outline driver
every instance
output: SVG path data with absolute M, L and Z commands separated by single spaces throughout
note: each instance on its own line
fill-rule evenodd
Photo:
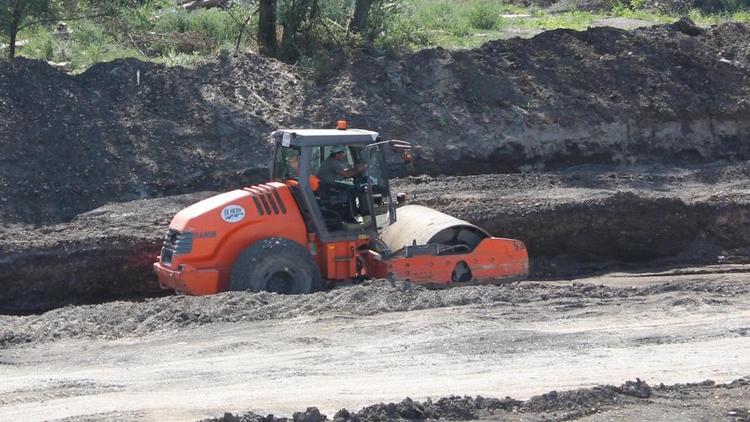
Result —
M 362 163 L 358 164 L 353 168 L 347 168 L 346 155 L 346 150 L 344 146 L 334 146 L 329 155 L 322 163 L 318 171 L 318 176 L 320 180 L 323 191 L 333 190 L 347 193 L 347 204 L 348 210 L 343 218 L 345 223 L 354 224 L 358 224 L 355 216 L 357 212 L 355 203 L 356 189 L 353 185 L 335 182 L 360 175 L 367 169 L 367 165 Z
M 294 154 L 287 157 L 288 172 L 287 170 L 287 184 L 296 186 L 297 184 L 296 178 L 297 179 L 300 172 L 300 158 L 299 154 Z M 310 175 L 309 180 L 310 186 L 313 192 L 318 191 L 320 184 L 320 179 L 314 175 Z
M 333 185 L 338 180 L 340 180 L 353 177 L 363 173 L 367 168 L 367 164 L 356 164 L 354 168 L 347 169 L 345 146 L 334 146 L 331 150 L 329 157 L 324 160 L 319 169 L 318 176 L 323 184 Z

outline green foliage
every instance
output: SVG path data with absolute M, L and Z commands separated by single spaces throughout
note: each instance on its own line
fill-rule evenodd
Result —
M 746 10 L 748 11 L 740 11 L 735 13 L 731 16 L 731 20 L 741 22 L 750 23 L 750 10 Z
M 405 10 L 410 4 L 403 0 L 398 1 L 382 2 L 373 6 L 370 15 L 367 31 L 363 34 L 369 42 L 373 43 L 376 47 L 383 50 L 388 56 L 393 57 L 433 44 L 428 30 L 419 24 L 416 20 L 411 18 L 410 14 L 414 9 Z
M 113 36 L 105 31 L 102 26 L 89 21 L 71 22 L 71 34 L 65 38 L 56 35 L 45 27 L 40 27 L 24 32 L 24 37 L 30 38 L 30 43 L 22 49 L 21 54 L 26 57 L 43 60 L 69 63 L 68 67 L 71 71 L 78 72 L 82 71 L 94 64 L 100 62 L 109 61 L 119 58 L 136 57 L 140 54 L 131 47 L 122 44 Z
M 33 23 L 33 19 L 38 19 L 47 15 L 51 8 L 51 0 L 3 0 L 0 4 L 0 34 L 5 35 L 9 45 L 9 50 L 8 57 L 12 60 L 15 55 L 15 44 L 17 40 L 17 35 L 24 27 Z
M 0 33 L 10 36 L 10 31 L 11 23 L 15 20 L 19 26 L 23 26 L 30 19 L 34 19 L 44 17 L 52 9 L 52 2 L 49 0 L 3 0 L 0 4 Z
M 596 20 L 614 15 L 658 23 L 675 21 L 678 17 L 657 14 L 645 8 L 645 0 L 612 0 L 612 11 L 604 16 L 581 11 L 552 13 L 510 5 L 500 0 L 373 0 L 366 28 L 355 34 L 347 29 L 353 12 L 354 0 L 278 0 L 279 30 L 285 29 L 281 47 L 282 58 L 308 69 L 313 80 L 323 81 L 340 67 L 340 59 L 364 48 L 373 51 L 371 45 L 391 57 L 427 47 L 466 48 L 475 47 L 489 40 L 522 33 L 530 35 L 542 30 L 561 28 L 583 30 Z M 233 51 L 243 20 L 251 15 L 241 46 L 252 46 L 257 16 L 252 17 L 258 0 L 235 0 L 231 10 L 216 9 L 187 11 L 175 6 L 174 0 L 0 0 L 0 35 L 7 35 L 10 9 L 17 1 L 30 5 L 23 18 L 26 25 L 43 18 L 43 23 L 25 28 L 19 36 L 30 42 L 17 52 L 24 56 L 59 62 L 70 62 L 75 71 L 83 70 L 95 62 L 133 56 L 173 65 L 192 67 L 216 55 L 220 50 Z M 705 25 L 729 20 L 750 22 L 750 0 L 696 0 L 697 9 L 691 10 L 689 16 L 697 23 Z M 66 38 L 55 34 L 56 19 L 72 16 L 96 15 L 106 11 L 108 16 L 67 22 L 72 32 Z M 531 15 L 504 18 L 508 14 Z
M 180 9 L 176 9 L 165 13 L 154 22 L 153 30 L 160 33 L 179 32 L 179 33 L 196 32 L 201 34 L 212 41 L 217 45 L 227 42 L 231 42 L 237 39 L 241 26 L 241 22 L 236 21 L 228 12 L 218 9 L 199 10 L 191 12 Z
M 595 17 L 593 14 L 583 11 L 574 11 L 557 14 L 549 14 L 541 12 L 534 13 L 530 19 L 525 19 L 518 23 L 518 27 L 522 28 L 538 30 L 546 30 L 559 28 L 563 28 L 579 30 L 584 30 L 594 21 Z
M 486 0 L 477 3 L 469 8 L 467 12 L 468 21 L 474 29 L 483 30 L 492 30 L 498 28 L 501 24 L 502 21 L 498 5 Z
M 153 30 L 154 22 L 156 21 L 159 10 L 158 5 L 154 2 L 147 2 L 139 6 L 121 9 L 120 17 L 126 25 L 128 29 L 136 31 L 149 31 Z
M 325 0 L 319 3 L 319 11 L 320 17 L 333 21 L 345 27 L 351 17 L 352 9 L 352 0 Z M 280 7 L 285 7 L 287 3 L 285 2 Z
M 164 64 L 168 66 L 177 66 L 189 68 L 195 68 L 206 62 L 209 58 L 204 55 L 196 53 L 182 53 L 171 51 L 154 59 L 155 62 Z
M 30 41 L 28 45 L 24 47 L 23 54 L 27 57 L 44 60 L 54 60 L 59 56 L 61 49 L 60 43 L 56 40 L 51 32 L 47 28 L 42 27 L 26 32 L 25 34 Z

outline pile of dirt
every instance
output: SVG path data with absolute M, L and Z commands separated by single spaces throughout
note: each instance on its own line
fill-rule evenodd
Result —
M 589 302 L 598 303 L 604 300 L 686 292 L 692 294 L 723 298 L 750 293 L 750 286 L 726 281 L 698 281 L 660 284 L 639 288 L 615 288 L 590 284 L 555 285 L 535 283 L 516 285 L 482 286 L 469 286 L 458 289 L 430 290 L 405 282 L 382 280 L 372 280 L 361 284 L 308 295 L 281 295 L 270 293 L 229 292 L 203 297 L 178 296 L 150 299 L 139 302 L 112 302 L 98 305 L 70 306 L 53 310 L 40 315 L 20 316 L 0 316 L 0 348 L 31 342 L 45 342 L 73 338 L 89 338 L 114 339 L 180 330 L 185 328 L 217 323 L 286 319 L 302 316 L 317 316 L 347 315 L 360 316 L 475 304 L 504 304 L 511 306 L 522 303 L 539 302 L 552 303 L 557 300 L 564 302 L 574 298 L 579 308 Z M 627 388 L 630 393 L 638 388 Z
M 166 67 L 131 59 L 97 64 L 80 76 L 70 76 L 41 62 L 19 59 L 15 67 L 0 61 L 0 126 L 7 135 L 0 138 L 0 217 L 4 223 L 46 223 L 64 221 L 105 204 L 257 182 L 266 177 L 265 165 L 271 150 L 265 136 L 282 123 L 281 117 L 290 115 L 296 87 L 302 83 L 291 68 L 275 61 L 249 55 L 233 63 L 216 63 L 193 70 Z
M 265 136 L 276 127 L 331 127 L 338 118 L 347 117 L 354 127 L 376 129 L 388 137 L 406 139 L 416 144 L 417 172 L 436 174 L 468 174 L 561 168 L 584 163 L 703 162 L 719 159 L 739 160 L 750 158 L 747 136 L 750 132 L 750 28 L 745 24 L 729 23 L 696 33 L 684 25 L 664 25 L 630 31 L 606 28 L 549 31 L 528 39 L 494 40 L 476 49 L 459 51 L 425 50 L 397 60 L 364 55 L 341 59 L 331 72 L 313 82 L 294 67 L 250 54 L 210 63 L 193 70 L 128 60 L 99 64 L 79 76 L 70 76 L 41 62 L 20 59 L 15 66 L 0 62 L 0 143 L 0 219 L 5 223 L 48 224 L 63 221 L 107 203 L 205 190 L 220 190 L 264 179 L 270 150 Z
M 250 412 L 240 416 L 229 413 L 217 418 L 205 419 L 201 422 L 321 422 L 331 420 L 335 422 L 386 422 L 431 420 L 558 421 L 576 420 L 597 415 L 602 417 L 588 420 L 690 420 L 707 420 L 720 417 L 735 421 L 746 420 L 748 410 L 740 408 L 725 408 L 726 404 L 740 401 L 743 394 L 748 392 L 750 385 L 745 378 L 726 384 L 716 384 L 711 381 L 695 384 L 677 384 L 653 389 L 642 380 L 628 381 L 620 386 L 607 385 L 561 392 L 553 391 L 522 401 L 507 397 L 503 399 L 493 398 L 452 396 L 421 402 L 408 398 L 398 403 L 382 403 L 366 407 L 356 412 L 341 409 L 330 419 L 313 406 L 302 412 L 295 412 L 291 418 L 277 417 L 273 415 L 263 416 Z M 691 407 L 689 418 L 683 410 L 679 416 L 673 414 L 676 404 L 681 408 Z M 728 390 L 742 390 L 735 393 Z

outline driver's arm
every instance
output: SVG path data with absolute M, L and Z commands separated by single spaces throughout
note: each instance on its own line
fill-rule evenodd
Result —
M 359 175 L 367 169 L 367 165 L 362 163 L 356 164 L 354 168 L 347 169 L 341 168 L 337 173 L 339 176 L 347 178 L 353 177 Z

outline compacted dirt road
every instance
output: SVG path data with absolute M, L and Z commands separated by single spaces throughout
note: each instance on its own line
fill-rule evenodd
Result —
M 750 298 L 749 267 L 739 265 L 673 270 L 659 273 L 609 274 L 576 281 L 457 288 L 432 292 L 400 282 L 376 281 L 305 296 L 279 296 L 272 294 L 228 293 L 210 297 L 159 298 L 140 303 L 118 302 L 93 306 L 66 307 L 37 316 L 0 318 L 0 420 L 192 420 L 221 415 L 225 411 L 288 415 L 314 405 L 330 417 L 341 407 L 355 410 L 380 401 L 423 400 L 452 394 L 527 399 L 552 389 L 567 390 L 641 379 L 652 385 L 709 380 L 725 383 L 750 374 Z M 540 418 L 602 420 L 643 417 L 665 420 L 740 420 L 750 401 L 750 389 L 744 380 L 719 389 L 710 384 L 656 388 L 651 397 L 608 396 L 599 390 L 588 390 L 560 398 L 557 394 L 536 397 L 514 412 L 494 413 L 490 419 L 533 420 Z M 540 400 L 556 402 L 555 406 L 532 406 Z

